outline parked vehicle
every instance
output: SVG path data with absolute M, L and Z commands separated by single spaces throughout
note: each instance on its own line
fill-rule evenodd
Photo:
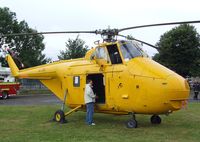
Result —
M 20 83 L 16 81 L 14 77 L 11 76 L 10 68 L 4 67 L 3 68 L 0 64 L 0 98 L 7 99 L 11 96 L 19 94 L 18 93 L 19 88 L 20 90 Z

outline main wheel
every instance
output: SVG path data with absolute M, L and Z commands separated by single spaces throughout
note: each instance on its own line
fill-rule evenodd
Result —
M 161 122 L 161 118 L 157 115 L 153 115 L 151 118 L 151 123 L 154 124 L 160 124 Z
M 55 112 L 53 120 L 57 122 L 64 123 L 66 123 L 65 116 L 64 112 L 61 110 L 59 110 Z
M 129 128 L 137 128 L 137 121 L 134 119 L 132 119 L 126 122 L 126 127 Z
M 8 99 L 9 98 L 8 93 L 9 92 L 6 91 L 2 92 L 2 98 L 4 99 Z

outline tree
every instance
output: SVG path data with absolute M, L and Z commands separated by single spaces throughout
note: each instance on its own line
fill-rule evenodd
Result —
M 78 35 L 75 40 L 69 39 L 68 40 L 66 43 L 66 47 L 65 51 L 61 50 L 63 51 L 60 51 L 60 55 L 57 57 L 61 60 L 68 59 L 80 58 L 85 56 L 85 54 L 88 50 L 88 46 L 84 45 L 86 43 L 81 39 L 80 39 Z
M 45 48 L 43 41 L 44 38 L 43 35 L 37 35 L 31 36 L 26 35 L 22 36 L 9 36 L 1 39 L 0 41 L 1 43 L 0 44 L 4 44 L 4 43 L 8 44 L 9 47 L 13 48 L 13 50 L 15 53 L 17 57 L 21 59 L 22 63 L 24 63 L 25 67 L 30 67 L 43 64 L 49 61 L 51 59 L 46 58 L 44 54 L 42 54 L 42 52 Z M 4 34 L 21 33 L 32 33 L 37 32 L 37 31 L 31 28 L 29 28 L 28 24 L 24 21 L 17 22 L 16 13 L 10 11 L 9 8 L 0 8 L 0 34 Z M 0 59 L 0 63 L 1 61 L 5 66 L 5 59 L 1 57 Z
M 179 74 L 185 77 L 188 76 L 199 76 L 200 74 L 200 36 L 197 32 L 194 26 L 188 25 L 189 24 L 184 24 L 179 26 L 178 26 L 167 32 L 162 35 L 157 45 L 159 53 L 154 56 L 153 59 L 173 70 Z

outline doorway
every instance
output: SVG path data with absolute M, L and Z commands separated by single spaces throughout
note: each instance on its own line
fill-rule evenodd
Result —
M 90 74 L 86 76 L 88 77 L 86 78 L 87 80 L 90 79 L 93 81 L 93 88 L 92 88 L 94 93 L 99 97 L 96 99 L 96 103 L 103 104 L 105 104 L 105 91 L 104 78 L 103 74 Z

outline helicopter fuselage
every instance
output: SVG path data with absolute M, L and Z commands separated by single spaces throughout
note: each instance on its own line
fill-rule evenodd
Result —
M 127 114 L 131 112 L 139 114 L 169 114 L 186 106 L 189 93 L 189 87 L 187 82 L 185 79 L 174 72 L 156 62 L 146 56 L 136 43 L 133 43 L 125 41 L 118 41 L 110 43 L 105 43 L 98 45 L 95 49 L 91 49 L 84 58 L 60 61 L 27 69 L 19 70 L 16 66 L 10 55 L 7 56 L 7 60 L 11 69 L 12 73 L 15 77 L 21 78 L 38 79 L 60 99 L 64 101 L 71 109 L 81 105 L 80 110 L 85 110 L 84 95 L 85 84 L 87 79 L 92 79 L 94 83 L 93 89 L 95 94 L 97 95 L 95 110 L 96 112 L 120 114 Z M 131 44 L 134 44 L 133 48 Z

